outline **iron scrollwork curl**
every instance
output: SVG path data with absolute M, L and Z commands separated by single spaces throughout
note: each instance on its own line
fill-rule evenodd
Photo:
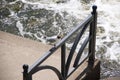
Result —
M 44 66 L 40 66 L 36 67 L 32 72 L 28 73 L 32 75 L 39 71 L 47 69 L 49 69 L 55 72 L 57 76 L 59 79 L 60 80 L 64 80 L 63 77 L 58 69 L 52 66 L 46 65 L 42 65 Z

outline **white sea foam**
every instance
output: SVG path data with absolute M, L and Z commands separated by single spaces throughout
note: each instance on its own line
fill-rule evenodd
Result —
M 100 47 L 101 46 L 102 48 L 103 44 L 107 49 L 107 51 L 105 53 L 105 58 L 111 60 L 117 60 L 115 61 L 119 62 L 120 54 L 120 0 L 90 0 L 92 1 L 88 4 L 84 4 L 79 1 L 81 0 L 68 0 L 68 1 L 64 3 L 60 3 L 58 4 L 56 3 L 52 0 L 42 0 L 38 1 L 40 0 L 33 0 L 33 3 L 32 0 L 31 1 L 25 0 L 20 0 L 23 2 L 27 4 L 35 5 L 34 6 L 34 8 L 44 8 L 48 10 L 54 10 L 55 12 L 59 12 L 62 16 L 61 12 L 67 11 L 66 12 L 70 15 L 75 16 L 73 17 L 80 19 L 84 19 L 84 17 L 86 17 L 90 12 L 91 11 L 92 11 L 91 7 L 93 4 L 97 5 L 98 9 L 97 8 L 98 14 L 98 23 L 97 25 L 99 29 L 101 27 L 103 29 L 102 32 L 98 32 L 97 34 L 97 38 L 96 45 Z M 22 26 L 19 21 L 18 23 L 17 21 L 17 24 L 19 24 L 18 28 L 20 32 L 20 33 L 24 34 Z M 106 43 L 110 43 L 111 45 L 112 46 L 105 44 Z M 53 24 L 56 25 L 55 21 Z M 95 50 L 100 50 L 96 47 L 97 49 Z M 41 1 L 42 1 L 43 2 L 39 2 Z M 43 39 L 42 41 L 44 41 Z
M 19 21 L 16 22 L 16 27 L 17 27 L 20 33 L 20 35 L 24 37 L 25 34 L 28 34 L 30 36 L 33 34 L 29 32 L 25 32 L 24 29 L 23 24 Z
M 105 38 L 104 40 L 100 38 L 100 39 L 97 40 L 97 45 L 101 44 L 104 45 L 105 45 L 104 42 L 112 42 L 114 43 L 110 46 L 107 46 L 106 44 L 107 50 L 107 51 L 105 55 L 106 57 L 107 58 L 111 60 L 117 60 L 115 61 L 120 62 L 118 61 L 119 59 L 117 58 L 120 58 L 120 43 L 116 42 L 119 41 L 120 41 L 120 26 L 119 28 L 120 24 L 120 17 L 119 19 L 120 15 L 120 1 L 118 0 L 119 1 L 115 0 L 114 1 L 110 0 L 106 1 L 107 0 L 96 0 L 95 4 L 98 6 L 98 15 L 99 15 L 98 19 L 99 17 L 98 21 L 99 19 L 98 23 L 99 21 L 98 27 L 101 26 L 105 29 L 105 31 L 103 35 L 97 37 L 99 37 L 106 36 L 106 40 Z M 101 43 L 98 42 L 101 40 Z
M 65 3 L 58 4 L 54 2 L 52 3 L 48 3 L 52 1 L 50 0 L 46 1 L 48 2 L 44 1 L 41 1 L 44 3 L 42 3 L 39 1 L 33 2 L 25 0 L 20 0 L 23 2 L 27 4 L 30 4 L 35 6 L 35 8 L 44 8 L 48 10 L 53 10 L 60 13 L 65 11 L 71 15 L 73 15 L 77 17 L 78 18 L 83 17 L 87 14 L 85 13 L 89 11 L 83 10 L 84 6 L 81 6 L 83 5 L 79 2 L 81 1 L 75 0 L 71 0 Z
M 22 22 L 21 24 L 19 20 L 16 24 L 16 26 L 18 29 L 21 35 L 24 36 L 25 32 L 23 31 L 24 27 L 23 29 L 23 25 Z

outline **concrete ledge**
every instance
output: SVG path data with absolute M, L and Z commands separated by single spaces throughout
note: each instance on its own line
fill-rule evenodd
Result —
M 30 65 L 34 63 L 39 58 L 47 51 L 52 47 L 51 45 L 47 45 L 36 41 L 31 40 L 17 36 L 7 33 L 0 31 L 0 80 L 21 80 L 23 79 L 22 70 L 23 72 L 22 66 L 23 64 L 27 64 Z M 34 75 L 33 76 L 33 80 L 58 80 L 58 79 L 55 73 L 50 70 L 44 70 L 39 72 Z M 60 70 L 61 58 L 61 52 L 59 48 L 55 53 L 48 58 L 42 65 L 49 65 L 54 66 L 58 69 Z M 87 61 L 85 61 L 83 65 L 76 70 L 76 72 L 69 77 L 68 80 L 76 80 L 75 78 L 85 69 L 87 65 Z M 92 76 L 99 74 L 100 61 L 96 60 L 93 70 Z M 72 57 L 74 61 L 76 55 Z M 98 80 L 96 79 L 86 79 L 89 80 Z M 89 76 L 89 78 L 93 78 L 91 77 Z M 74 62 L 73 60 L 72 64 Z M 96 73 L 97 72 L 99 73 Z
M 22 70 L 22 65 L 25 64 L 31 65 L 32 64 L 39 58 L 47 51 L 53 46 L 48 45 L 35 41 L 24 38 L 14 35 L 0 31 L 0 80 L 20 80 L 24 79 L 22 78 L 22 74 L 23 68 Z M 54 66 L 57 66 L 59 68 L 58 64 L 60 64 L 60 56 L 59 52 L 61 51 L 58 51 L 60 50 L 56 51 L 54 55 L 53 55 L 46 61 L 48 64 L 48 65 L 50 64 Z M 51 76 L 48 72 L 48 78 L 51 78 Z M 48 80 L 46 79 L 39 79 L 42 80 Z M 46 64 L 45 62 L 44 64 Z M 50 72 L 51 74 L 51 71 Z

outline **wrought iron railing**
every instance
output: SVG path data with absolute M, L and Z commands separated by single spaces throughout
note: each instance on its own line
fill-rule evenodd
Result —
M 57 43 L 46 53 L 40 58 L 31 66 L 30 67 L 27 65 L 23 65 L 23 80 L 32 80 L 32 75 L 41 70 L 46 69 L 50 69 L 55 72 L 59 79 L 60 80 L 67 80 L 68 77 L 71 76 L 72 72 L 73 74 L 75 70 L 79 67 L 80 67 L 80 65 L 88 59 L 88 67 L 93 67 L 93 66 L 95 59 L 95 49 L 96 37 L 96 33 L 97 17 L 97 11 L 96 13 L 97 6 L 94 5 L 92 8 L 93 10 L 91 14 L 82 22 L 77 26 L 69 33 Z M 46 65 L 48 66 L 41 66 L 42 63 L 58 49 L 60 46 L 61 48 L 61 71 L 60 71 L 56 68 L 52 66 Z M 88 36 L 84 41 L 78 52 L 73 65 L 73 68 L 70 72 L 70 65 L 74 54 L 77 46 L 83 34 L 86 30 L 89 26 L 89 34 Z M 70 52 L 66 60 L 66 46 L 65 44 L 69 38 L 73 35 L 75 35 L 76 34 L 77 36 L 78 37 L 76 37 L 72 47 L 71 48 Z M 88 49 L 88 54 L 86 58 L 85 58 L 79 63 L 81 56 L 87 44 L 88 44 L 89 48 Z M 76 32 L 80 32 L 78 33 L 77 34 L 76 33 Z M 84 72 L 87 73 L 87 71 Z M 80 74 L 82 74 L 81 72 Z

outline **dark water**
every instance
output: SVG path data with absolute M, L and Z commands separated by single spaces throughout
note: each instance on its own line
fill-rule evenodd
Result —
M 73 16 L 69 15 L 68 14 L 68 13 L 64 11 L 65 12 L 60 13 L 56 12 L 53 10 L 47 10 L 44 8 L 39 9 L 35 9 L 33 5 L 22 3 L 24 2 L 19 1 L 12 3 L 6 2 L 2 1 L 1 4 L 2 4 L 0 10 L 0 15 L 1 13 L 0 18 L 1 18 L 0 21 L 0 26 L 1 24 L 0 30 L 12 33 L 17 35 L 21 35 L 22 36 L 31 38 L 36 40 L 38 39 L 34 36 L 35 34 L 39 37 L 44 36 L 48 37 L 52 36 L 57 35 L 62 32 L 65 32 L 62 34 L 66 34 L 69 29 L 70 26 L 70 28 L 76 25 L 77 21 Z M 20 24 L 22 26 L 20 26 L 16 24 Z
M 92 4 L 93 0 L 90 2 L 86 0 L 77 1 L 71 0 L 66 1 L 54 0 L 56 1 L 48 0 L 48 4 L 44 4 L 47 3 L 43 0 L 0 0 L 0 30 L 24 37 L 26 37 L 35 40 L 41 41 L 46 43 L 48 38 L 53 38 L 60 34 L 65 35 L 70 31 L 81 21 L 90 13 L 90 8 Z M 120 76 L 120 67 L 119 69 L 120 63 L 119 65 L 120 57 L 120 37 L 119 33 L 120 34 L 116 28 L 115 21 L 112 22 L 110 21 L 111 17 L 110 18 L 108 14 L 113 14 L 109 11 L 105 11 L 101 5 L 98 5 L 98 14 L 99 12 L 98 19 L 97 39 L 97 46 L 96 53 L 96 57 L 100 59 L 101 61 L 101 78 L 103 78 L 111 76 Z M 98 0 L 98 3 L 96 0 L 96 4 L 98 4 L 99 1 L 103 3 L 103 5 L 109 8 L 110 6 L 108 5 L 113 4 L 111 5 L 115 4 L 115 3 L 108 1 L 108 4 L 106 1 Z M 113 19 L 118 21 L 119 16 L 118 14 L 117 16 L 118 12 L 115 12 L 116 14 L 115 18 L 114 16 L 112 17 Z M 37 1 L 41 1 L 41 3 L 32 3 Z M 119 5 L 120 1 L 118 0 L 116 4 L 117 5 Z M 77 5 L 71 5 L 72 2 Z M 68 43 L 72 42 L 72 38 Z M 53 41 L 49 41 L 49 43 L 53 42 L 54 43 Z M 33 1 L 30 3 L 31 2 L 29 2 L 27 1 Z M 112 8 L 109 9 L 113 10 Z M 104 11 L 101 10 L 103 9 Z M 110 23 L 110 27 L 109 25 Z

